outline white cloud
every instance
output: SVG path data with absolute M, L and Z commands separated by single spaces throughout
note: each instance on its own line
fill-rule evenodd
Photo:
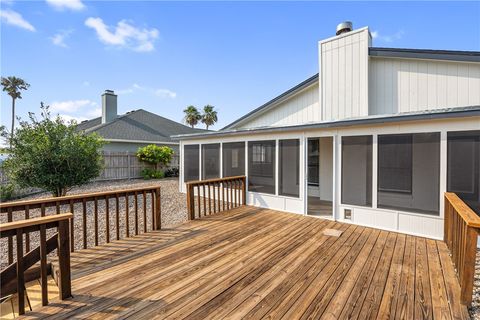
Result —
M 50 111 L 55 112 L 59 112 L 74 113 L 82 109 L 94 107 L 97 107 L 97 103 L 93 101 L 86 99 L 82 99 L 84 100 L 79 100 L 59 101 L 61 102 L 56 101 L 51 103 L 50 106 Z
M 50 38 L 50 39 L 54 45 L 62 47 L 67 48 L 68 46 L 65 42 L 66 39 L 70 37 L 70 36 L 73 31 L 71 30 L 62 30 Z
M 145 28 L 137 28 L 124 19 L 118 22 L 116 27 L 108 26 L 105 24 L 101 18 L 96 18 L 90 17 L 85 21 L 85 25 L 95 30 L 100 41 L 108 45 L 122 48 L 126 48 L 140 52 L 148 52 L 154 50 L 154 41 L 158 38 L 159 34 L 158 30 L 154 28 L 149 29 Z
M 400 30 L 393 34 L 387 35 L 383 35 L 377 30 L 371 32 L 372 39 L 377 39 L 384 42 L 391 43 L 397 40 L 400 40 L 403 36 L 405 34 L 403 30 Z
M 36 31 L 32 24 L 31 24 L 26 20 L 23 18 L 21 14 L 12 10 L 6 9 L 2 9 L 4 10 L 0 10 L 0 15 L 1 21 L 5 22 L 7 24 L 19 27 L 33 32 Z
M 79 11 L 84 9 L 85 7 L 81 0 L 46 0 L 47 3 L 52 7 L 57 10 L 66 10 L 64 9 L 70 10 Z
M 96 108 L 91 110 L 87 112 L 87 114 L 88 116 L 93 118 L 100 117 L 102 114 L 102 109 L 99 107 Z
M 160 97 L 165 98 L 176 98 L 176 93 L 167 89 L 157 89 L 156 91 L 155 89 L 155 94 Z
M 88 118 L 81 116 L 74 116 L 66 114 L 58 114 L 64 121 L 69 122 L 73 121 L 73 120 L 79 123 L 85 120 L 89 120 Z
M 144 92 L 157 96 L 161 98 L 166 98 L 175 99 L 177 95 L 177 93 L 168 89 L 162 88 L 156 88 L 158 89 L 142 86 L 138 84 L 134 83 L 129 87 L 125 89 L 115 90 L 116 94 L 122 95 L 135 93 L 136 92 Z

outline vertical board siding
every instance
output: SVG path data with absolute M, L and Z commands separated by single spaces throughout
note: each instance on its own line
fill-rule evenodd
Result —
M 334 38 L 320 42 L 319 47 L 321 65 L 320 69 L 321 79 L 320 89 L 322 118 L 325 121 L 364 116 L 368 116 L 368 56 L 369 34 L 367 29 L 363 29 L 356 32 L 351 32 L 344 36 Z
M 398 59 L 392 58 L 370 58 L 369 71 L 371 75 L 370 80 L 369 100 L 370 104 L 369 115 L 390 114 L 447 108 L 451 107 L 472 106 L 480 104 L 480 64 L 475 63 Z
M 287 100 L 278 104 L 277 106 L 259 115 L 250 121 L 243 123 L 240 128 L 250 128 L 268 126 L 282 126 L 300 124 L 310 122 L 320 121 L 320 109 L 318 101 L 318 82 L 309 87 Z

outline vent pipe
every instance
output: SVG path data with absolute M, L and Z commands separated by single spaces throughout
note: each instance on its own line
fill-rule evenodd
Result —
M 349 32 L 353 30 L 353 26 L 352 22 L 348 21 L 345 21 L 337 25 L 336 31 L 336 35 L 339 35 L 343 33 Z

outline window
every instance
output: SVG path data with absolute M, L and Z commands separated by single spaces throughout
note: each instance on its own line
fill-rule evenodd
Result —
M 349 137 L 342 137 L 342 186 L 341 203 L 346 204 L 364 206 L 371 206 L 372 200 L 372 136 L 351 136 Z
M 299 172 L 300 164 L 299 166 L 300 148 L 300 141 L 297 139 L 291 139 L 287 140 L 279 140 L 279 194 L 282 195 L 295 197 L 299 197 Z
M 418 134 L 384 135 L 378 135 L 378 207 L 439 215 L 440 149 L 440 133 L 419 133 Z
M 220 143 L 214 144 L 202 144 L 202 180 L 209 179 L 219 178 L 220 174 Z
M 312 186 L 319 186 L 319 139 L 318 138 L 314 139 L 308 139 L 308 184 Z
M 269 141 L 252 141 L 248 143 L 248 157 L 249 161 L 248 166 L 248 177 L 249 191 L 275 194 L 275 140 Z
M 412 193 L 412 135 L 406 134 L 408 135 L 388 135 L 378 136 L 378 190 L 380 191 L 406 193 Z
M 245 142 L 235 142 L 233 143 L 223 143 L 223 176 L 226 177 L 238 176 L 245 175 Z
M 456 193 L 462 200 L 478 214 L 480 214 L 480 131 L 464 131 L 462 132 L 449 132 L 447 138 L 447 191 Z
M 185 145 L 184 148 L 183 158 L 184 164 L 184 182 L 193 181 L 199 180 L 199 145 Z

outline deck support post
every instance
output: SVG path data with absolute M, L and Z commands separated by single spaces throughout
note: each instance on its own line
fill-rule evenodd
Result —
M 58 228 L 58 248 L 59 270 L 58 284 L 59 288 L 59 295 L 62 300 L 66 299 L 72 296 L 71 293 L 71 281 L 70 258 L 70 242 L 69 231 L 69 220 L 63 220 L 59 221 Z

